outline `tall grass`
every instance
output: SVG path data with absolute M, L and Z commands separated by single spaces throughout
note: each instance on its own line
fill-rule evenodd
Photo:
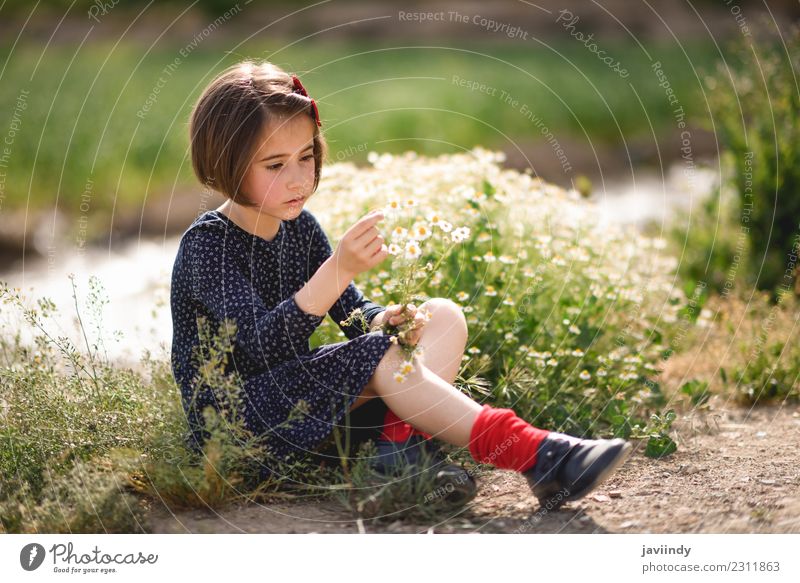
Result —
M 278 460 L 271 460 L 258 436 L 249 435 L 229 410 L 205 410 L 209 438 L 201 453 L 187 447 L 187 422 L 169 362 L 152 359 L 149 353 L 143 356 L 140 371 L 122 368 L 107 360 L 99 349 L 103 337 L 90 337 L 89 322 L 77 313 L 85 345 L 78 349 L 67 337 L 54 335 L 49 317 L 56 307 L 46 298 L 32 304 L 16 290 L 4 286 L 0 292 L 7 317 L 10 312 L 24 320 L 16 325 L 5 319 L 0 340 L 2 390 L 0 400 L 0 523 L 6 532 L 129 532 L 146 530 L 141 518 L 154 502 L 175 509 L 185 507 L 219 507 L 236 499 L 270 495 L 293 471 Z M 210 352 L 210 366 L 204 369 L 204 378 L 216 382 L 217 393 L 235 398 L 238 386 L 234 379 L 220 376 L 220 349 L 218 343 Z M 33 345 L 22 343 L 21 329 L 26 325 L 34 333 Z M 265 463 L 280 470 L 261 480 Z M 93 280 L 95 298 L 102 298 L 102 285 Z

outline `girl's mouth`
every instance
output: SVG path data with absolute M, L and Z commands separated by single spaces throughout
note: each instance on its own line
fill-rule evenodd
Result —
M 300 204 L 304 201 L 304 198 L 302 197 L 298 197 L 298 198 L 290 200 L 287 204 L 295 205 Z

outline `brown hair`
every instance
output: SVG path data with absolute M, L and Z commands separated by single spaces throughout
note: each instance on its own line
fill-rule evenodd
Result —
M 207 86 L 198 100 L 191 115 L 190 128 L 191 155 L 194 172 L 200 181 L 240 205 L 250 207 L 259 206 L 246 198 L 240 189 L 262 132 L 275 118 L 288 117 L 304 112 L 314 117 L 311 99 L 294 91 L 292 76 L 279 67 L 267 62 L 255 62 L 246 60 L 226 69 Z M 327 145 L 315 121 L 314 125 L 313 152 L 315 165 L 314 192 L 318 186 L 322 164 L 327 151 Z

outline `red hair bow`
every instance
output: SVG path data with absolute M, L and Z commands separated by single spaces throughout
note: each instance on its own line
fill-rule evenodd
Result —
M 292 79 L 294 87 L 293 91 L 302 95 L 308 97 L 308 93 L 296 75 L 292 75 Z M 321 123 L 319 114 L 317 106 L 314 99 L 312 97 L 311 102 L 314 118 L 318 126 L 321 127 Z

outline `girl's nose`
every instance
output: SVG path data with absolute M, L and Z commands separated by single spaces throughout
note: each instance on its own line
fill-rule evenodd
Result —
M 300 169 L 296 169 L 291 175 L 287 183 L 287 188 L 294 191 L 299 190 L 305 187 L 305 183 L 307 179 L 305 173 Z

